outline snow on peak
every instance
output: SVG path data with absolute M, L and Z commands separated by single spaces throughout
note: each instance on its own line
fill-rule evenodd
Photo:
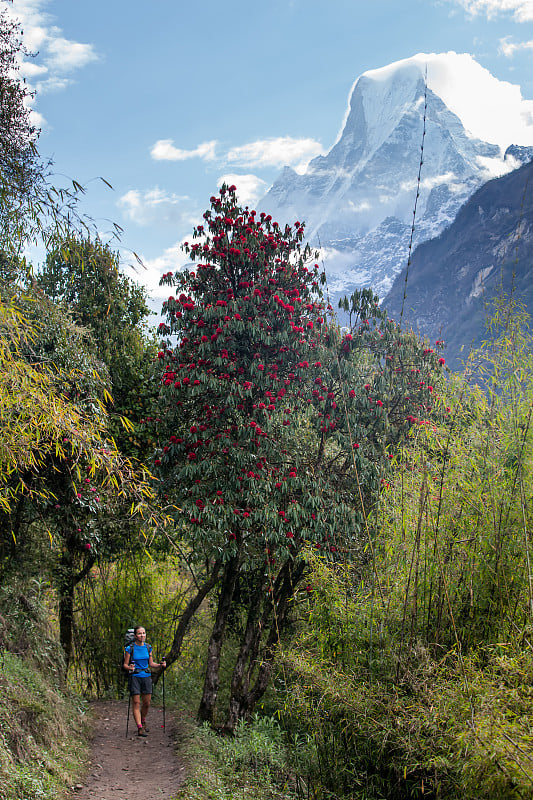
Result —
M 452 221 L 461 206 L 484 181 L 515 168 L 515 159 L 503 157 L 509 145 L 533 146 L 533 101 L 524 101 L 519 87 L 496 79 L 469 54 L 447 53 L 421 53 L 381 68 L 364 72 L 354 83 L 349 98 L 348 108 L 338 138 L 328 153 L 312 160 L 303 176 L 290 171 L 283 172 L 265 198 L 265 206 L 282 221 L 297 218 L 307 221 L 307 237 L 327 252 L 326 269 L 333 293 L 369 285 L 382 296 L 389 289 L 394 277 L 407 261 L 415 197 L 418 203 L 414 245 L 439 234 Z M 423 126 L 422 119 L 426 76 L 428 88 L 422 178 L 417 184 Z
M 498 79 L 482 66 L 469 54 L 450 51 L 446 53 L 420 53 L 380 68 L 366 71 L 354 82 L 349 95 L 348 107 L 336 141 L 340 140 L 352 111 L 352 104 L 360 93 L 363 98 L 363 105 L 370 137 L 383 123 L 388 128 L 393 123 L 404 104 L 412 101 L 417 85 L 427 77 L 428 86 L 461 121 L 469 136 L 499 145 L 503 150 L 511 144 L 533 145 L 533 101 L 524 100 L 519 86 Z

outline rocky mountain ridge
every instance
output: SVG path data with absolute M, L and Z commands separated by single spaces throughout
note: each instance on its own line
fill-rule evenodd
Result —
M 420 55 L 361 75 L 353 86 L 348 109 L 340 134 L 329 152 L 312 160 L 302 175 L 286 166 L 261 203 L 280 222 L 303 219 L 307 222 L 307 237 L 314 246 L 320 246 L 333 302 L 356 288 L 371 286 L 382 298 L 391 287 L 395 277 L 407 263 L 415 200 L 417 207 L 413 246 L 434 237 L 451 224 L 464 202 L 488 179 L 514 169 L 527 158 L 529 148 L 510 146 L 504 154 L 499 146 L 472 136 L 459 118 L 432 88 L 431 72 L 450 73 L 449 80 L 456 79 L 459 59 L 464 57 L 450 53 L 438 55 Z M 417 184 L 423 146 L 421 181 Z
M 447 346 L 447 359 L 452 367 L 459 367 L 467 358 L 471 348 L 479 345 L 486 334 L 486 324 L 491 314 L 491 301 L 501 293 L 511 295 L 533 315 L 533 161 L 512 172 L 485 184 L 464 204 L 451 225 L 436 238 L 420 245 L 414 253 L 408 272 L 404 269 L 397 277 L 383 303 L 390 316 L 413 328 L 431 340 L 443 339 Z

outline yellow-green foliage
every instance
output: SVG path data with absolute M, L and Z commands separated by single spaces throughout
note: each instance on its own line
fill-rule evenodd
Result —
M 311 769 L 315 783 L 337 791 L 339 797 L 393 798 L 435 796 L 457 800 L 533 797 L 533 768 L 531 755 L 533 742 L 533 693 L 531 686 L 533 659 L 530 654 L 502 657 L 487 652 L 488 663 L 483 666 L 470 657 L 461 662 L 450 659 L 439 664 L 431 663 L 425 654 L 420 653 L 420 663 L 412 670 L 409 683 L 394 686 L 379 680 L 370 681 L 350 671 L 341 671 L 330 666 L 328 670 L 320 669 L 310 654 L 292 652 L 285 665 L 299 678 L 291 687 L 286 709 L 287 721 L 305 728 L 314 736 L 318 756 Z
M 314 553 L 308 556 L 313 568 L 310 599 L 301 601 L 308 614 L 290 648 L 284 648 L 282 679 L 287 683 L 285 724 L 313 736 L 317 755 L 310 767 L 311 785 L 336 797 L 397 798 L 430 796 L 460 800 L 533 798 L 533 592 L 530 548 L 533 519 L 533 340 L 522 317 L 506 317 L 500 308 L 496 318 L 501 331 L 497 340 L 477 354 L 471 365 L 477 381 L 484 379 L 483 391 L 464 378 L 450 383 L 449 417 L 445 426 L 414 426 L 411 441 L 396 454 L 392 480 L 369 518 L 366 562 L 329 564 Z
M 84 738 L 84 714 L 80 704 L 52 687 L 45 676 L 25 660 L 8 652 L 3 652 L 0 660 L 0 800 L 58 800 L 67 795 L 67 790 L 75 782 L 80 770 L 85 747 Z
M 372 606 L 326 563 L 316 560 L 313 578 L 314 591 L 308 621 L 291 647 L 284 649 L 281 676 L 287 682 L 283 720 L 288 727 L 312 735 L 316 748 L 316 757 L 309 766 L 311 785 L 336 792 L 334 797 L 396 798 L 432 796 L 457 799 L 533 798 L 533 650 L 526 641 L 524 650 L 519 643 L 480 646 L 462 658 L 455 647 L 437 657 L 418 640 L 403 651 L 394 626 L 392 632 L 374 614 Z
M 170 649 L 177 619 L 195 588 L 190 575 L 183 567 L 179 559 L 171 556 L 152 557 L 148 552 L 142 552 L 111 564 L 95 567 L 84 584 L 79 587 L 76 600 L 77 610 L 76 620 L 79 630 L 83 632 L 79 639 L 74 667 L 70 677 L 77 671 L 81 680 L 80 685 L 83 689 L 96 690 L 98 695 L 124 691 L 125 680 L 119 667 L 123 654 L 124 634 L 129 627 L 141 624 L 147 629 L 147 640 L 153 647 L 156 660 Z M 195 617 L 179 661 L 166 676 L 168 690 L 175 681 L 180 692 L 186 685 L 185 696 L 198 695 L 203 668 L 203 658 L 206 638 L 204 614 L 202 610 Z M 188 673 L 194 660 L 195 686 L 191 685 Z M 98 626 L 87 626 L 87 620 L 98 619 Z M 202 645 L 194 645 L 199 636 Z
M 249 723 L 239 723 L 234 737 L 219 737 L 208 725 L 198 728 L 186 723 L 181 724 L 180 751 L 184 756 L 188 765 L 186 779 L 176 796 L 176 800 L 235 800 L 242 798 L 249 800 L 292 800 L 302 796 L 297 790 L 297 786 L 291 776 L 285 738 L 277 721 L 271 718 L 255 716 Z

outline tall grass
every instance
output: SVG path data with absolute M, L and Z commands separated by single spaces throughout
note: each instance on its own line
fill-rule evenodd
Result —
M 411 441 L 397 454 L 393 480 L 373 518 L 372 565 L 366 570 L 357 565 L 331 566 L 313 554 L 313 597 L 294 643 L 284 650 L 285 725 L 312 735 L 317 754 L 309 770 L 310 784 L 317 797 L 383 798 L 426 797 L 461 798 L 498 798 L 533 797 L 533 689 L 531 538 L 533 484 L 531 415 L 533 400 L 533 343 L 524 314 L 503 304 L 497 308 L 493 324 L 497 336 L 470 359 L 464 376 L 450 381 L 448 423 L 415 428 Z

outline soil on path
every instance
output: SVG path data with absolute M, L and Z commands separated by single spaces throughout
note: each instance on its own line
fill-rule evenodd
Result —
M 153 706 L 150 711 L 148 722 L 150 731 L 147 738 L 138 737 L 135 723 L 130 713 L 128 737 L 126 737 L 127 701 L 97 701 L 90 705 L 94 721 L 92 749 L 85 785 L 73 787 L 72 798 L 79 800 L 172 800 L 184 778 L 185 769 L 178 759 L 176 752 L 176 723 L 166 711 L 166 730 L 163 730 L 163 710 Z

